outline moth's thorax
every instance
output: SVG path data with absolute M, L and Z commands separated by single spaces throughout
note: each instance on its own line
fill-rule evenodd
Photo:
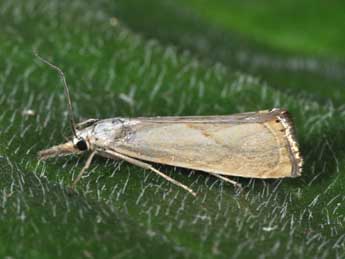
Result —
M 100 147 L 105 147 L 110 145 L 117 141 L 119 141 L 124 138 L 128 137 L 130 134 L 130 127 L 138 122 L 138 121 L 124 118 L 114 118 L 110 119 L 101 120 L 96 122 L 92 125 L 77 132 L 78 138 L 82 138 L 86 140 L 89 146 L 89 149 L 94 149 L 95 146 Z M 76 137 L 73 142 L 77 142 L 78 140 Z

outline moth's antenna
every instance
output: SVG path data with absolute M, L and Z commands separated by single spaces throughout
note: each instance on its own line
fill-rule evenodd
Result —
M 72 131 L 74 136 L 77 137 L 76 130 L 76 125 L 75 121 L 74 116 L 71 99 L 69 92 L 69 91 L 65 76 L 62 70 L 57 66 L 51 63 L 45 59 L 40 56 L 34 48 L 33 52 L 36 57 L 42 62 L 48 65 L 52 68 L 58 72 L 60 77 L 63 82 L 64 86 L 64 93 L 67 100 L 67 104 L 68 108 L 70 122 Z

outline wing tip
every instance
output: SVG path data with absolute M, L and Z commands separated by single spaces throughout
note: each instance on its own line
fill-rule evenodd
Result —
M 293 119 L 291 113 L 287 111 L 289 110 L 283 109 L 278 109 L 276 108 L 270 111 L 279 113 L 275 116 L 279 119 L 285 130 L 285 134 L 288 141 L 290 157 L 291 157 L 292 163 L 291 177 L 296 177 L 301 176 L 303 167 L 303 162 L 304 162 L 301 154 L 300 151 L 299 145 L 297 141 L 296 132 Z

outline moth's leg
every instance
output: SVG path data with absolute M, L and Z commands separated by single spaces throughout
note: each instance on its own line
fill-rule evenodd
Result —
M 76 129 L 77 128 L 79 129 L 84 127 L 88 125 L 88 124 L 92 124 L 100 119 L 88 119 L 86 120 L 81 122 L 76 125 Z
M 97 152 L 98 151 L 93 151 L 88 158 L 84 166 L 80 172 L 77 177 L 73 182 L 71 188 L 74 189 L 75 189 L 77 183 L 78 183 L 82 176 L 89 167 L 90 167 L 92 160 L 96 154 Z
M 104 152 L 105 155 L 112 156 L 116 158 L 119 158 L 139 167 L 150 170 L 154 172 L 168 181 L 182 188 L 190 193 L 194 196 L 196 196 L 196 193 L 191 189 L 185 185 L 179 182 L 168 176 L 156 169 L 151 165 L 149 164 L 136 159 L 111 150 L 104 150 L 102 153 Z
M 235 181 L 221 175 L 209 172 L 207 173 L 222 180 L 226 182 L 230 183 L 236 187 L 241 188 L 242 188 L 241 184 Z

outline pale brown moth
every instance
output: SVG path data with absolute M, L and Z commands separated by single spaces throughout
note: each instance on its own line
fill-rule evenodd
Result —
M 76 125 L 74 117 L 68 88 L 64 74 L 61 69 L 34 53 L 40 60 L 57 70 L 64 84 L 64 88 L 67 99 L 72 131 L 74 136 L 72 140 L 39 152 L 40 159 L 72 154 L 90 153 L 85 165 L 71 186 L 74 188 L 90 165 L 94 156 L 98 155 L 112 159 L 121 159 L 135 165 L 151 171 L 161 176 L 172 183 L 186 190 L 193 195 L 197 194 L 188 187 L 155 169 L 149 162 L 203 171 L 230 183 L 238 185 L 235 181 L 229 179 L 224 176 L 233 176 L 251 178 L 273 178 L 296 177 L 301 175 L 303 161 L 301 157 L 295 135 L 293 124 L 288 112 L 283 109 L 276 109 L 263 111 L 243 113 L 226 116 L 157 117 L 90 119 Z

